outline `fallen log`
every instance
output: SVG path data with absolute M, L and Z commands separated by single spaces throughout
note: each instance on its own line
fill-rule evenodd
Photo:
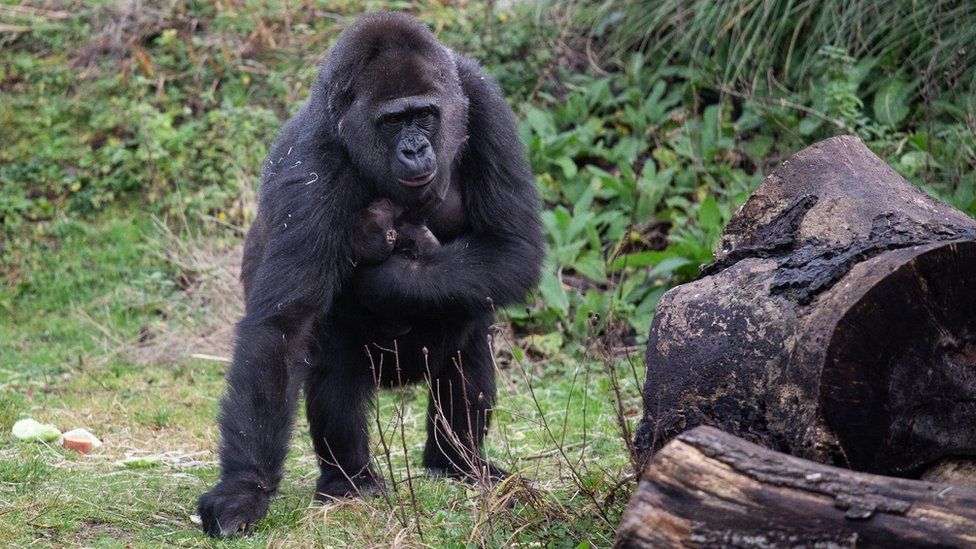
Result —
M 775 452 L 709 427 L 700 427 L 680 435 L 654 455 L 625 513 L 617 533 L 617 547 L 730 547 L 753 548 L 788 547 L 976 547 L 976 489 L 861 473 L 829 466 Z
M 710 425 L 778 451 L 820 462 L 880 474 L 915 477 L 949 457 L 967 462 L 976 452 L 976 221 L 927 195 L 896 173 L 855 137 L 841 136 L 824 141 L 795 154 L 765 180 L 728 223 L 714 261 L 697 280 L 670 290 L 659 302 L 649 337 L 643 417 L 635 441 L 643 462 L 681 432 L 699 425 Z M 957 479 L 972 478 L 975 468 L 952 467 Z

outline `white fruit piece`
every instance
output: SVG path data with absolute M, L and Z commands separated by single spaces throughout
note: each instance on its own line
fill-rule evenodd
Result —
M 12 429 L 12 434 L 19 440 L 30 442 L 53 442 L 59 439 L 61 432 L 54 426 L 50 424 L 42 424 L 33 419 L 23 419 L 16 422 Z

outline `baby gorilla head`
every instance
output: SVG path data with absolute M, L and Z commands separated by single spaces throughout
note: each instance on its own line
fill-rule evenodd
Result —
M 440 247 L 440 243 L 427 226 L 421 223 L 407 221 L 406 209 L 387 199 L 378 199 L 357 214 L 356 229 L 353 234 L 354 264 L 375 264 L 383 262 L 393 253 L 399 253 L 414 258 L 429 255 Z
M 389 200 L 381 199 L 372 203 L 366 208 L 358 213 L 354 230 L 352 234 L 354 256 L 353 261 L 358 264 L 374 264 L 383 262 L 391 255 L 395 247 L 398 235 L 396 228 L 397 220 L 402 213 L 402 209 Z

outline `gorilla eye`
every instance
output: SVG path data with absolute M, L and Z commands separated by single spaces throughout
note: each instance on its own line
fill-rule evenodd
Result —
M 432 109 L 428 108 L 424 108 L 417 112 L 416 118 L 421 121 L 425 121 L 431 118 L 434 114 Z

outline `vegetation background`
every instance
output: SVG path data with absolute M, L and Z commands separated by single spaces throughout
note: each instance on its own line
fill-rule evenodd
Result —
M 963 211 L 976 215 L 976 3 L 965 0 L 808 0 L 493 2 L 419 0 L 90 2 L 55 0 L 19 3 L 0 2 L 0 545 L 115 545 L 606 546 L 635 483 L 628 442 L 641 409 L 642 349 L 657 300 L 669 287 L 691 279 L 710 258 L 722 226 L 761 178 L 791 153 L 829 135 L 853 132 L 908 179 Z M 544 278 L 535 296 L 502 314 L 494 333 L 501 395 L 489 452 L 518 475 L 487 493 L 418 473 L 425 397 L 422 387 L 385 393 L 378 401 L 374 434 L 377 463 L 391 481 L 390 497 L 326 506 L 311 504 L 317 470 L 303 422 L 299 424 L 281 493 L 253 537 L 217 543 L 202 537 L 193 521 L 195 499 L 216 478 L 214 413 L 240 301 L 237 275 L 242 237 L 254 212 L 255 187 L 266 151 L 282 123 L 308 93 L 318 62 L 341 30 L 364 11 L 407 10 L 429 25 L 443 42 L 480 60 L 500 82 L 515 109 L 545 206 L 544 219 L 550 247 Z M 94 431 L 106 444 L 88 457 L 52 445 L 16 443 L 9 428 L 20 417 Z

